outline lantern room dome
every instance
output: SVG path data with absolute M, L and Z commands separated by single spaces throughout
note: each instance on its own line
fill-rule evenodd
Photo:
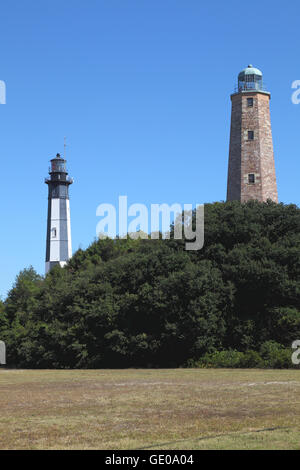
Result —
M 235 86 L 235 93 L 246 92 L 259 92 L 270 93 L 266 89 L 263 83 L 263 75 L 261 71 L 250 64 L 250 65 L 239 73 L 238 78 L 238 83 L 236 88 Z
M 49 173 L 65 173 L 67 174 L 66 164 L 66 160 L 64 158 L 63 159 L 59 153 L 57 153 L 55 158 L 54 158 L 50 160 L 51 166 L 49 170 Z
M 263 76 L 262 72 L 258 69 L 254 67 L 251 64 L 246 68 L 240 72 L 238 77 L 239 79 L 240 80 L 246 77 L 246 76 L 253 75 L 258 77 L 262 77 Z

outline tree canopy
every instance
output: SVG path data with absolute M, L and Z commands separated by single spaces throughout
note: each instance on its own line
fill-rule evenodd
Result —
M 250 202 L 243 204 L 237 202 L 205 204 L 205 246 L 199 251 L 186 251 L 184 241 L 171 238 L 167 240 L 125 239 L 95 241 L 85 250 L 78 250 L 65 268 L 56 267 L 44 278 L 38 275 L 33 268 L 25 269 L 17 276 L 15 284 L 4 301 L 0 303 L 0 338 L 7 342 L 8 363 L 18 367 L 46 368 L 161 367 L 177 367 L 200 362 L 216 364 L 216 354 L 222 353 L 221 362 L 229 359 L 250 366 L 290 346 L 293 340 L 300 338 L 300 210 L 296 205 Z

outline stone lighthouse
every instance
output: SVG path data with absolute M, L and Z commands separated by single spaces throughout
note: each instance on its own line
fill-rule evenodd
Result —
M 269 199 L 278 202 L 273 150 L 272 135 L 270 117 L 270 93 L 264 88 L 262 72 L 250 65 L 238 75 L 238 85 L 231 97 L 232 105 L 230 141 L 227 192 L 227 201 L 237 200 L 241 202 L 252 200 L 265 201 Z
M 71 231 L 69 197 L 69 186 L 74 182 L 68 175 L 66 167 L 66 161 L 58 153 L 55 158 L 50 161 L 51 165 L 49 171 L 50 178 L 46 178 L 45 182 L 48 186 L 48 214 L 47 231 L 46 254 L 46 266 L 45 268 L 46 274 L 53 266 L 58 264 L 63 267 L 72 256 Z

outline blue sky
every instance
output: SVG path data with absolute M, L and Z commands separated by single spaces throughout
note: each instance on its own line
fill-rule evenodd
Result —
M 1 3 L 0 54 L 0 79 L 5 81 L 7 88 L 7 105 L 0 105 L 1 138 L 0 142 L 1 170 L 0 295 L 5 296 L 19 271 L 32 264 L 39 273 L 44 273 L 47 199 L 47 188 L 44 182 L 50 158 L 63 151 L 63 140 L 67 137 L 67 157 L 70 174 L 76 180 L 71 189 L 71 205 L 73 250 L 86 247 L 94 240 L 96 233 L 96 207 L 101 203 L 117 204 L 118 195 L 128 195 L 128 203 L 199 203 L 225 200 L 230 123 L 230 97 L 239 71 L 251 63 L 263 71 L 265 82 L 272 94 L 271 111 L 276 168 L 280 201 L 299 204 L 300 143 L 299 138 L 300 107 L 291 103 L 292 81 L 300 79 L 299 60 L 299 27 L 300 5 L 298 1 L 280 2 L 254 0 L 250 2 L 230 1 L 201 2 L 197 0 L 79 0 L 7 1 Z

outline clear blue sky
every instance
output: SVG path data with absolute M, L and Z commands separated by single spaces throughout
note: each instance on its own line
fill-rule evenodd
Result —
M 44 273 L 47 199 L 47 188 L 44 182 L 50 158 L 63 151 L 63 138 L 67 136 L 67 156 L 70 173 L 76 180 L 71 189 L 71 205 L 73 250 L 86 247 L 94 240 L 97 221 L 95 208 L 102 202 L 116 204 L 119 195 L 128 195 L 128 203 L 199 203 L 225 200 L 230 120 L 230 97 L 239 71 L 251 63 L 263 71 L 265 81 L 272 94 L 271 109 L 276 168 L 280 201 L 299 204 L 300 144 L 299 137 L 300 107 L 291 103 L 291 83 L 300 78 L 299 59 L 299 28 L 300 6 L 298 1 L 281 2 L 252 0 L 252 2 L 230 1 L 202 2 L 198 0 L 75 0 L 10 1 L 1 2 L 0 54 L 0 78 L 7 84 L 7 105 L 0 105 L 1 137 L 0 141 L 1 171 L 0 294 L 4 296 L 20 270 L 31 265 L 40 273 Z

